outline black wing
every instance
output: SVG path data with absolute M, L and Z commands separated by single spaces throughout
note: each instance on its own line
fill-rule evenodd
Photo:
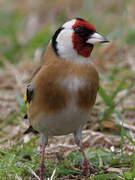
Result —
M 40 133 L 37 131 L 30 125 L 28 128 L 28 130 L 27 128 L 23 134 L 27 134 L 33 132 L 31 133 L 38 134 Z
M 30 84 L 27 86 L 26 95 L 26 103 L 30 103 L 32 99 L 34 92 L 32 84 Z
M 25 96 L 25 100 L 26 104 L 30 104 L 31 101 L 33 97 L 34 92 L 32 84 L 29 84 L 27 87 L 26 93 Z M 29 128 L 23 133 L 26 134 L 32 132 L 35 134 L 39 133 L 35 130 L 34 129 L 30 124 Z M 26 113 L 24 116 L 24 119 L 27 119 L 28 117 L 28 116 Z

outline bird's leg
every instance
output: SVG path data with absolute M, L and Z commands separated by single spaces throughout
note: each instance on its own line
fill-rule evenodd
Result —
M 45 158 L 45 148 L 47 145 L 47 140 L 48 142 L 47 138 L 47 136 L 46 138 L 43 134 L 42 136 L 41 143 L 41 156 L 40 169 L 40 179 L 43 180 L 44 180 L 45 172 L 47 170 L 44 164 Z
M 83 157 L 83 165 L 82 163 L 83 169 L 83 174 L 95 174 L 99 172 L 92 167 L 91 166 L 89 162 L 87 157 L 86 156 L 82 142 L 82 128 L 79 128 L 74 134 L 75 139 L 75 143 L 79 146 L 79 151 L 82 153 Z
M 91 166 L 88 160 L 88 158 L 87 158 L 82 144 L 79 145 L 80 149 L 81 154 L 82 152 L 83 158 L 83 165 L 82 163 L 83 167 L 83 173 L 85 174 L 89 173 L 87 174 L 94 174 L 98 173 L 98 171 L 92 167 Z

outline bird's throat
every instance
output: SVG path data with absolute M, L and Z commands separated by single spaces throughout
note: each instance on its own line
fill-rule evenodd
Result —
M 93 45 L 91 44 L 85 43 L 85 41 L 80 37 L 76 34 L 74 32 L 72 39 L 73 43 L 73 47 L 75 51 L 76 50 L 78 54 L 86 58 L 90 57 L 91 53 L 93 49 Z

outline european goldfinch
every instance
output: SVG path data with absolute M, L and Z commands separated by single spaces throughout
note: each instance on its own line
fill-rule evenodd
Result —
M 97 171 L 90 166 L 83 149 L 82 140 L 82 129 L 84 125 L 87 121 L 91 111 L 96 99 L 97 93 L 99 86 L 99 78 L 97 70 L 95 68 L 87 58 L 89 58 L 95 44 L 98 43 L 104 43 L 109 42 L 106 37 L 103 36 L 96 32 L 96 28 L 88 22 L 80 18 L 76 18 L 67 22 L 61 27 L 56 31 L 51 40 L 43 57 L 42 64 L 41 68 L 36 73 L 27 89 L 27 96 L 26 98 L 29 104 L 28 111 L 28 118 L 32 127 L 41 134 L 42 138 L 42 150 L 40 170 L 40 176 L 41 180 L 45 179 L 44 178 L 44 158 L 45 148 L 48 141 L 48 137 L 53 136 L 58 136 L 73 133 L 75 138 L 75 142 L 79 147 L 82 154 L 84 158 L 83 167 L 83 171 L 86 173 L 93 173 Z

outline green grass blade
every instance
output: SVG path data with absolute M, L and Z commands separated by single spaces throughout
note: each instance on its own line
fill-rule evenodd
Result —
M 90 178 L 93 180 L 93 179 L 98 180 L 114 180 L 112 179 L 119 180 L 123 178 L 119 175 L 117 174 L 100 174 L 102 175 L 97 175 Z
M 100 96 L 104 101 L 105 104 L 110 107 L 111 105 L 112 107 L 113 103 L 110 97 L 110 96 L 107 95 L 105 90 L 101 87 L 100 87 L 99 91 L 98 91 Z
M 113 101 L 117 95 L 125 86 L 125 80 L 126 79 L 122 80 L 116 89 L 113 93 L 110 99 Z

